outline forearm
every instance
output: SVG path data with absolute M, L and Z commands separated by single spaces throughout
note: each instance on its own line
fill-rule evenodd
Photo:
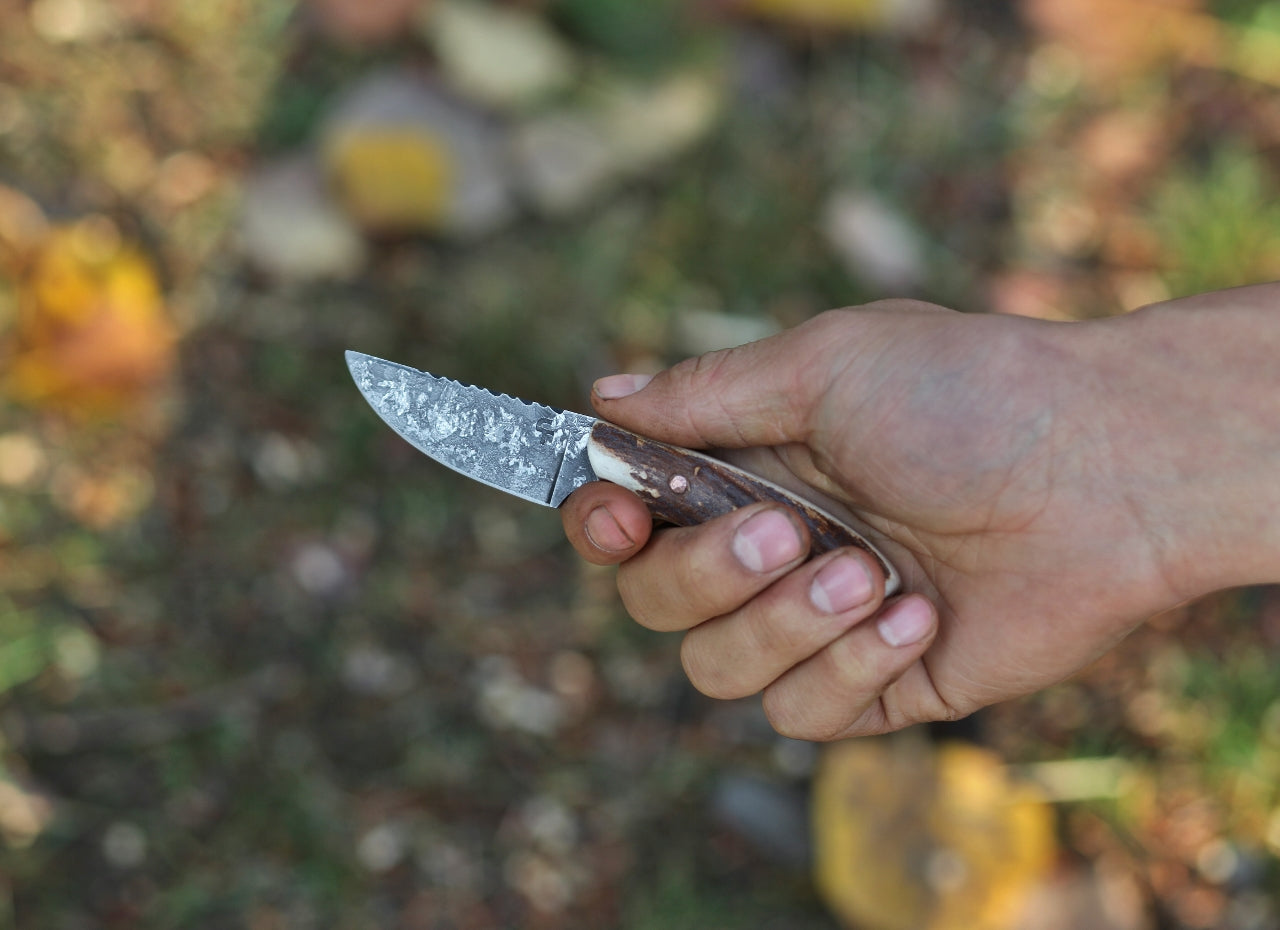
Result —
M 1132 506 L 1149 532 L 1167 584 L 1182 598 L 1191 598 L 1225 587 L 1280 581 L 1280 283 L 1203 295 L 1151 307 L 1096 327 L 1095 338 L 1102 336 L 1099 418 L 1120 498 Z

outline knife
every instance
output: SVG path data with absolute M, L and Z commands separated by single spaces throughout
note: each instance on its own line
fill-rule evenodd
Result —
M 405 440 L 436 461 L 471 478 L 521 498 L 556 508 L 576 489 L 593 480 L 608 480 L 639 494 L 657 520 L 681 526 L 695 525 L 755 502 L 770 501 L 788 506 L 809 528 L 812 555 L 852 545 L 870 553 L 884 572 L 886 597 L 901 589 L 900 575 L 880 551 L 860 533 L 816 505 L 775 484 L 711 456 L 652 440 L 600 419 L 492 392 L 348 349 L 346 361 L 360 392 L 381 418 Z

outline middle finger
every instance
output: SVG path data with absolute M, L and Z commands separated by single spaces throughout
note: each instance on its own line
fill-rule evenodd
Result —
M 732 612 L 804 561 L 809 551 L 809 533 L 788 509 L 774 504 L 754 504 L 696 526 L 665 529 L 655 534 L 642 551 L 619 566 L 618 587 L 624 604 L 634 620 L 651 629 L 666 631 L 685 630 L 714 617 Z
M 865 553 L 855 548 L 831 552 L 788 574 L 734 612 L 705 622 L 689 631 L 684 640 L 681 655 L 685 671 L 693 685 L 712 698 L 732 699 L 758 693 L 792 667 L 806 660 L 877 610 L 884 598 L 884 576 Z

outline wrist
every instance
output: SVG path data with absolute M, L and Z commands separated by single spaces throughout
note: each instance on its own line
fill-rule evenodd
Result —
M 1280 581 L 1280 364 L 1280 284 L 1211 294 L 1150 307 L 1121 318 L 1084 325 L 1101 376 L 1095 386 L 1101 449 L 1106 449 L 1109 478 L 1146 537 L 1153 565 L 1167 586 L 1175 603 L 1223 588 Z

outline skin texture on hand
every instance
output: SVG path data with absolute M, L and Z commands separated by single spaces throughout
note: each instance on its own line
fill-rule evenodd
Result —
M 639 497 L 602 481 L 584 486 L 561 507 L 566 534 L 590 562 L 619 565 L 617 586 L 631 616 L 653 630 L 686 631 L 681 656 L 692 684 L 713 697 L 732 698 L 763 692 L 764 709 L 778 732 L 798 738 L 829 739 L 882 732 L 929 720 L 949 719 L 1059 681 L 1100 655 L 1152 614 L 1220 587 L 1280 579 L 1280 376 L 1280 288 L 1265 286 L 1196 298 L 1105 321 L 1065 324 L 954 312 L 918 302 L 892 301 L 826 314 L 763 342 L 690 359 L 652 379 L 620 376 L 599 381 L 592 401 L 603 418 L 666 443 L 717 450 L 763 477 L 808 494 L 856 527 L 866 528 L 903 574 L 905 594 L 885 602 L 881 572 L 858 550 L 837 551 L 808 562 L 805 532 L 784 510 L 757 504 L 697 527 L 655 529 Z

